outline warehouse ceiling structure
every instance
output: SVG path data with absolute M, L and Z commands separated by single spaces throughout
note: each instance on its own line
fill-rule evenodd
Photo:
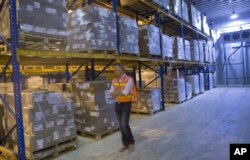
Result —
M 190 0 L 187 2 L 192 3 L 203 13 L 205 13 L 209 21 L 210 20 L 211 20 L 223 17 L 230 17 L 233 11 L 234 12 L 238 14 L 242 14 L 248 12 L 250 12 L 250 0 Z

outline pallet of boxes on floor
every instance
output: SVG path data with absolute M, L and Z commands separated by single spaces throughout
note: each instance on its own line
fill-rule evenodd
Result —
M 82 82 L 76 82 L 72 83 L 73 100 L 77 103 L 77 105 L 75 112 L 76 117 L 75 121 L 77 128 L 78 133 L 83 136 L 91 137 L 98 140 L 118 130 L 118 125 L 115 114 L 115 100 L 110 94 L 111 81 L 104 81 Z
M 61 153 L 77 148 L 77 139 L 75 122 L 75 103 L 67 97 L 62 96 L 62 94 L 44 89 L 40 89 L 29 89 L 22 91 L 21 96 L 22 100 L 23 120 L 24 132 L 26 155 L 27 159 L 43 159 L 60 156 Z M 5 114 L 4 118 L 5 124 L 5 132 L 8 133 L 15 124 L 15 120 L 12 114 L 5 108 Z M 14 92 L 6 92 L 4 96 L 11 108 L 14 110 Z M 14 131 L 11 135 L 11 137 L 7 139 L 7 143 L 12 144 L 15 149 L 16 141 L 16 132 Z
M 185 76 L 184 71 L 181 69 L 174 69 L 166 76 L 165 77 L 165 88 L 166 102 L 171 103 L 181 103 L 194 97 L 202 93 L 204 93 L 205 87 L 204 73 L 190 74 L 189 74 Z
M 142 69 L 142 71 L 141 73 L 143 81 L 142 82 L 142 87 L 146 86 L 144 85 L 150 84 L 145 88 L 137 88 L 137 96 L 138 100 L 137 102 L 133 102 L 132 105 L 131 111 L 132 113 L 143 114 L 147 114 L 152 115 L 156 113 L 161 110 L 161 99 L 160 82 L 159 80 L 152 82 L 154 83 L 148 84 L 153 80 L 157 76 L 156 73 L 151 70 L 147 69 Z M 139 84 L 137 81 L 137 86 L 139 86 Z

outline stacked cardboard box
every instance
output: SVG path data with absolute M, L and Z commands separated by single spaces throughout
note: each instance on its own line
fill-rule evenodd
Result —
M 136 21 L 133 20 L 129 18 L 122 16 L 120 16 L 119 21 L 119 28 L 121 32 L 120 33 L 120 52 L 125 53 L 127 53 L 139 55 L 138 37 L 138 29 Z
M 197 20 L 196 13 L 196 9 L 194 5 L 190 4 L 189 7 L 189 15 L 190 23 L 194 26 L 196 27 Z
M 205 84 L 206 88 L 204 89 L 209 90 L 213 89 L 213 74 L 211 73 L 207 73 L 203 76 L 205 76 Z M 209 84 L 209 88 L 208 86 Z
M 209 52 L 208 50 L 209 54 L 209 63 L 213 63 L 213 47 L 214 49 L 213 45 L 213 41 L 208 41 L 208 46 Z
M 74 99 L 78 104 L 78 106 L 75 113 L 77 130 L 81 132 L 86 133 L 93 135 L 101 135 L 105 134 L 110 131 L 116 130 L 118 127 L 115 114 L 115 103 L 114 99 L 110 94 L 111 81 L 96 81 L 92 82 L 77 82 L 72 84 L 73 95 Z
M 93 6 L 88 6 L 81 9 L 77 9 L 77 10 L 73 12 L 68 14 L 68 21 L 67 25 L 68 33 L 68 43 L 67 50 L 73 52 L 79 52 L 96 50 L 100 50 L 115 51 L 116 49 L 116 31 L 115 14 L 110 10 L 101 7 Z
M 204 61 L 204 42 L 203 41 L 199 41 L 199 58 L 201 63 L 205 62 Z
M 169 4 L 170 4 L 170 11 L 174 14 L 183 19 L 187 22 L 189 22 L 188 8 L 187 3 L 183 0 L 171 0 Z
M 187 3 L 183 0 L 182 1 L 182 17 L 186 22 L 190 22 L 189 21 L 188 8 Z
M 216 63 L 216 52 L 215 47 L 212 47 L 212 63 Z
M 148 26 L 144 26 L 140 28 L 139 29 L 139 43 L 140 53 L 142 56 L 145 55 L 155 55 L 159 56 L 161 55 L 160 46 L 160 35 L 159 28 L 156 27 L 152 25 L 146 25 Z
M 204 43 L 205 53 L 205 62 L 210 63 L 212 63 L 213 60 L 212 57 L 213 52 L 212 54 L 213 50 L 213 42 L 211 41 L 206 42 L 208 43 Z
M 191 99 L 192 97 L 192 85 L 190 83 L 186 82 L 186 97 L 187 99 Z
M 197 8 L 196 12 L 196 16 L 197 20 L 196 26 L 198 30 L 202 30 L 202 20 L 201 13 Z
M 191 61 L 191 55 L 190 42 L 188 40 L 184 40 L 184 54 L 185 60 Z
M 163 58 L 172 59 L 173 57 L 173 38 L 166 35 L 162 34 L 162 46 Z
M 166 93 L 165 91 L 166 97 L 166 102 L 170 102 L 179 103 L 185 100 L 186 100 L 186 92 L 185 83 L 185 79 L 181 78 L 165 77 L 165 85 L 166 83 L 165 87 Z
M 204 93 L 205 89 L 204 75 L 204 73 L 199 73 L 199 78 L 200 88 L 200 92 L 203 93 Z
M 59 93 L 51 92 L 44 90 L 27 90 L 22 92 L 23 119 L 24 127 L 24 132 L 26 152 L 26 156 L 29 157 L 35 152 L 55 145 L 76 138 L 76 130 L 74 122 L 75 118 L 74 116 L 75 108 L 75 104 L 70 100 L 64 97 Z M 15 123 L 14 119 L 10 117 L 10 113 L 6 112 L 5 120 L 7 123 L 6 129 L 9 130 Z M 14 98 L 13 93 L 7 93 L 6 98 L 10 106 L 14 108 Z M 12 136 L 14 140 L 17 136 Z
M 66 3 L 64 0 L 59 1 L 43 0 L 19 0 L 17 4 L 19 9 L 18 15 L 18 19 L 19 25 L 20 26 L 19 31 L 26 33 L 43 37 L 53 37 L 66 38 L 67 33 L 66 30 L 66 20 L 67 16 Z M 3 11 L 0 15 L 1 19 L 0 20 L 1 21 L 0 30 L 3 31 L 3 35 L 6 37 L 10 37 L 9 22 L 9 13 L 8 4 L 6 3 L 4 7 Z
M 182 0 L 170 0 L 170 8 L 171 12 L 178 16 L 178 17 L 182 18 Z
M 194 5 L 190 4 L 189 7 L 189 15 L 190 23 L 198 29 L 201 30 L 201 25 L 202 27 L 201 22 L 201 15 L 200 11 L 196 8 L 195 7 Z
M 174 53 L 174 59 L 181 60 L 185 60 L 185 56 L 184 47 L 183 38 L 177 37 L 175 37 L 174 40 L 174 45 L 173 49 Z
M 191 52 L 191 59 L 192 61 L 196 61 L 196 62 L 200 60 L 199 57 L 199 45 L 197 40 L 193 40 L 193 42 L 192 40 L 190 44 Z
M 169 1 L 171 0 L 154 0 L 152 1 L 156 3 L 165 9 L 169 10 Z
M 160 94 L 161 92 L 159 88 L 147 88 L 143 89 L 137 89 L 138 98 L 138 102 L 134 103 L 133 103 L 131 111 L 134 112 L 152 113 L 151 114 L 153 113 L 160 110 L 161 108 L 161 98 L 160 100 L 161 95 Z
M 209 56 L 210 58 L 209 53 L 210 55 L 209 49 L 209 45 L 208 44 L 204 42 L 203 46 L 204 44 L 203 48 L 204 46 L 204 62 L 209 62 L 210 61 Z
M 202 15 L 202 31 L 208 35 L 210 35 L 210 29 L 207 23 L 207 17 L 204 15 Z
M 195 95 L 199 94 L 200 92 L 199 80 L 199 76 L 197 75 L 191 75 L 186 77 L 186 81 L 192 85 L 192 94 Z

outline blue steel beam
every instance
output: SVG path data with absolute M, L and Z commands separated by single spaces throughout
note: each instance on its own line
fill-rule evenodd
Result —
M 86 81 L 90 81 L 89 72 L 88 62 L 85 66 L 85 79 Z
M 66 72 L 65 76 L 66 80 L 66 83 L 69 83 L 70 79 L 69 66 L 69 65 L 70 64 L 66 63 Z
M 184 72 L 185 86 L 185 94 L 187 100 L 187 89 L 186 80 L 187 72 L 187 68 L 185 64 L 184 68 Z
M 137 78 L 136 77 L 136 67 L 134 65 L 133 70 L 133 76 L 134 84 L 136 85 Z
M 20 80 L 20 68 L 19 62 L 17 57 L 18 33 L 17 29 L 16 4 L 16 0 L 9 0 L 10 18 L 11 39 L 11 46 L 12 60 L 13 76 L 14 90 L 15 110 L 16 116 L 17 130 L 17 134 L 18 154 L 18 159 L 21 160 L 25 160 L 25 146 L 24 135 L 23 122 L 22 103 L 21 95 Z
M 120 54 L 120 36 L 119 23 L 119 19 L 117 11 L 117 7 L 118 3 L 117 0 L 112 0 L 113 2 L 113 12 L 115 13 L 116 23 L 116 33 L 117 31 L 116 37 L 117 53 Z
M 102 69 L 103 70 L 99 72 L 94 78 L 94 80 L 98 78 L 111 64 L 112 66 L 112 63 L 116 60 L 112 60 Z
M 139 69 L 138 67 L 139 73 L 139 87 L 142 88 L 142 79 L 141 66 L 141 62 L 139 60 Z
M 10 64 L 12 60 L 12 56 L 11 55 L 7 62 L 1 74 L 0 75 L 0 80 L 6 75 L 6 71 L 8 68 L 8 67 Z
M 164 92 L 165 94 L 164 85 L 164 68 L 162 64 L 160 66 L 160 71 L 161 75 L 160 73 L 161 81 L 161 91 L 162 97 L 161 95 L 162 98 L 162 102 L 161 100 L 162 104 L 162 109 L 164 112 L 165 108 L 165 96 Z

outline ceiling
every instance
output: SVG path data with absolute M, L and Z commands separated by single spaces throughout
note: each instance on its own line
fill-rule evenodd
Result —
M 229 17 L 232 13 L 234 11 L 238 14 L 249 12 L 250 12 L 250 0 L 185 0 L 189 3 L 194 3 L 197 8 L 203 13 L 205 13 L 209 20 L 218 18 L 223 17 Z

